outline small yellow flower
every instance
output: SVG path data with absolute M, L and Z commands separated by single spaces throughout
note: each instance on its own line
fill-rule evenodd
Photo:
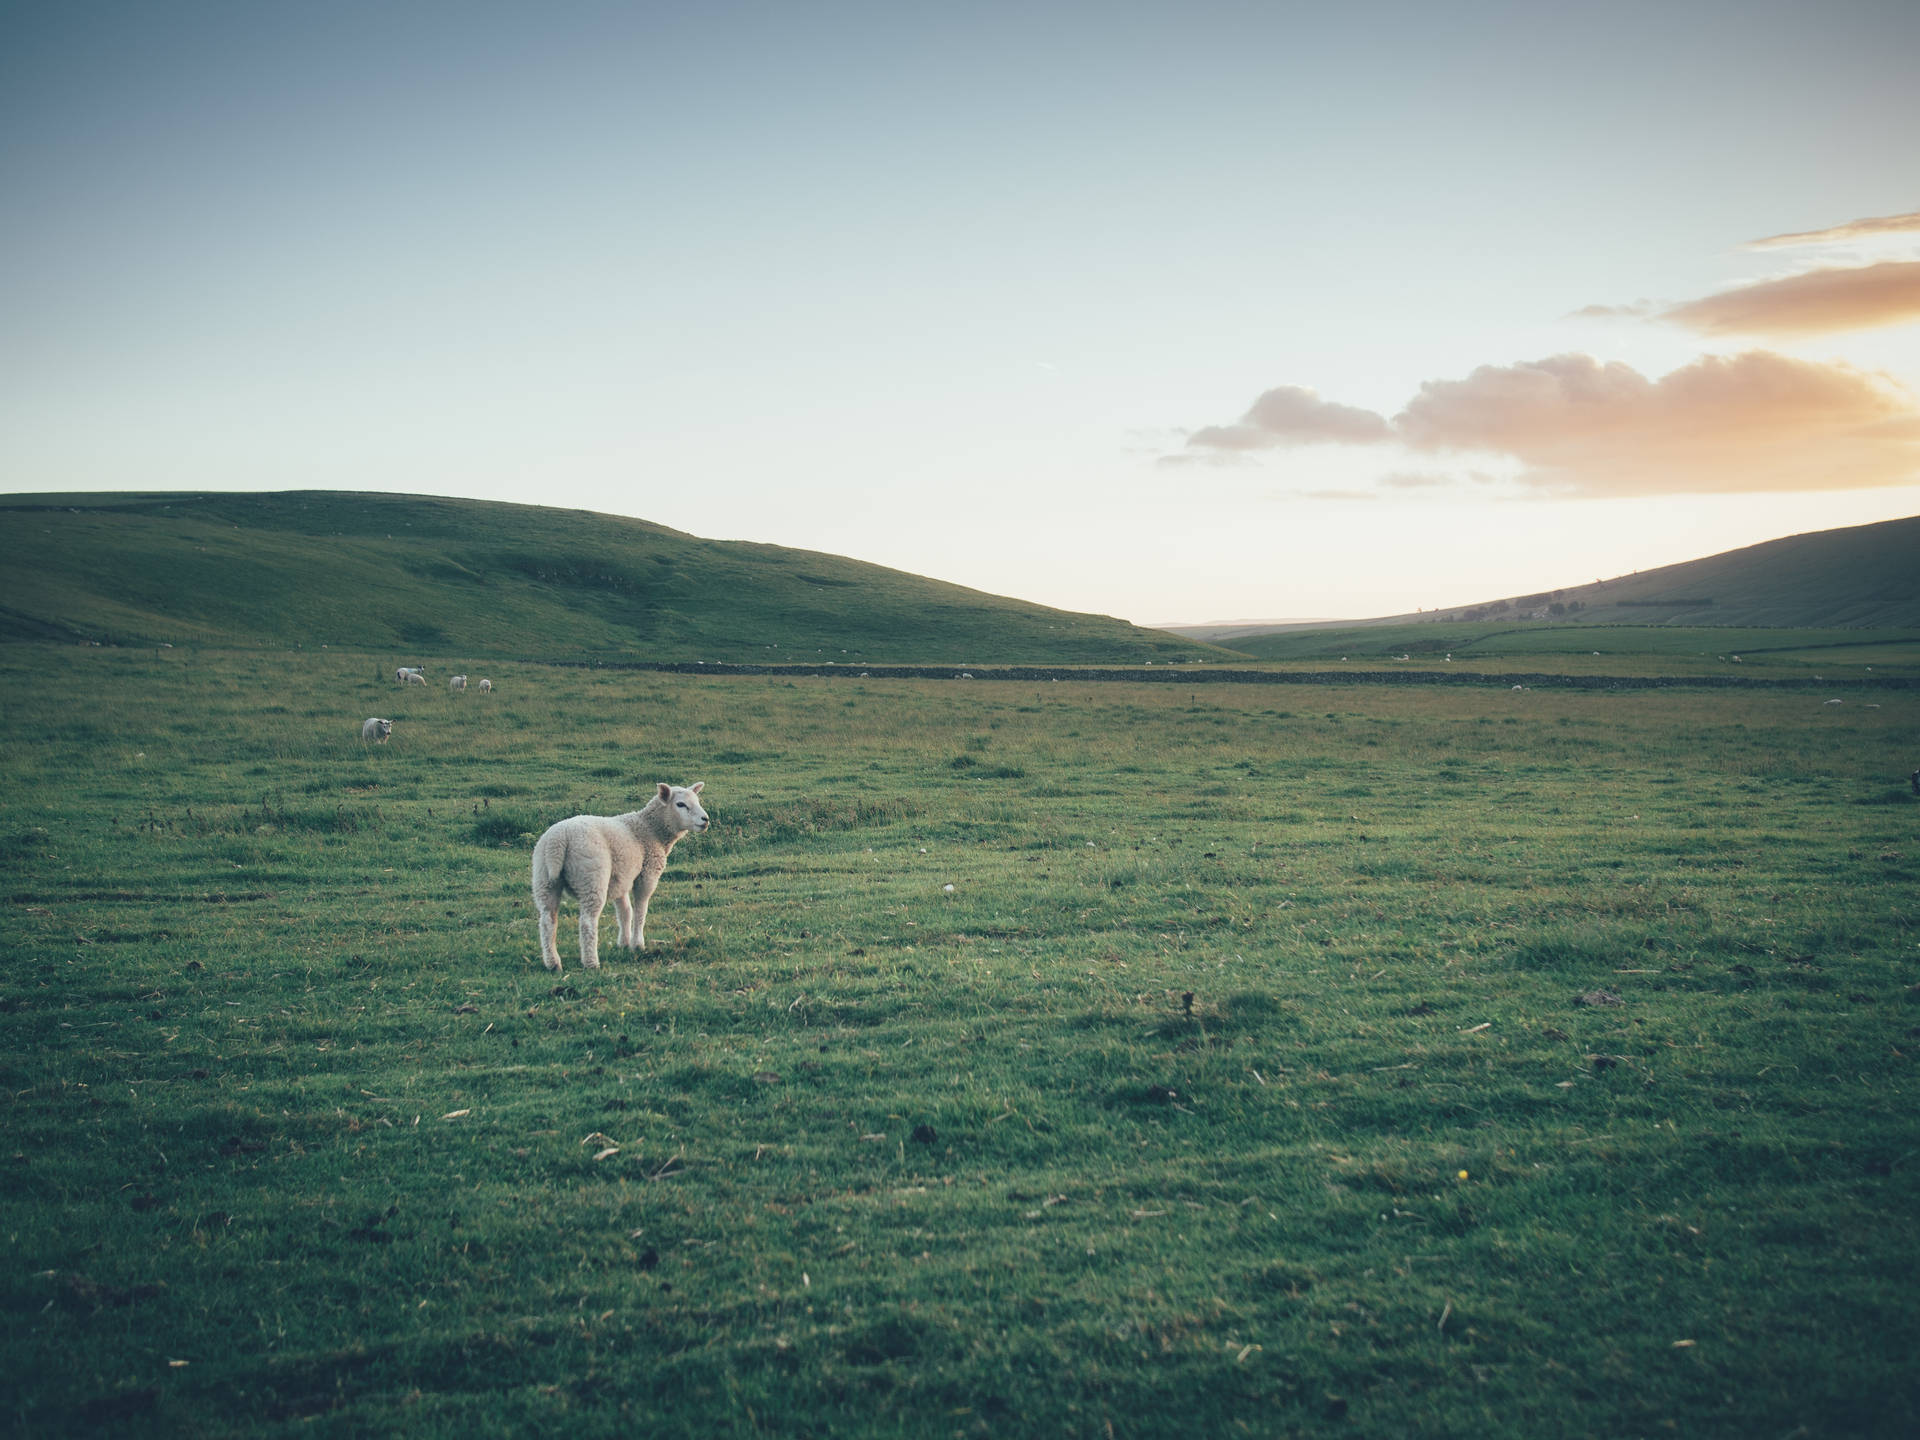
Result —
M 1469 1179 L 1469 1172 L 1463 1168 L 1462 1170 L 1458 1171 L 1457 1178 L 1463 1181 Z

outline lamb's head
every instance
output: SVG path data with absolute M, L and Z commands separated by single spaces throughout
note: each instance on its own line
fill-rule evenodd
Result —
M 661 781 L 657 789 L 657 796 L 667 817 L 668 823 L 676 833 L 705 831 L 709 827 L 710 819 L 698 798 L 705 782 L 698 782 L 686 787 L 676 787 Z
M 383 740 L 390 736 L 393 726 L 392 719 L 375 719 L 375 729 L 378 737 Z

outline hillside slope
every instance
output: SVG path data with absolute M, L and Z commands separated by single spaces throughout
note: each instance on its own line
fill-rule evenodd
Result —
M 1875 524 L 1794 535 L 1700 559 L 1554 592 L 1551 596 L 1512 597 L 1486 605 L 1462 607 L 1419 618 L 1448 619 L 1499 618 L 1498 608 L 1535 618 L 1557 603 L 1586 623 L 1655 624 L 1809 628 L 1893 628 L 1920 625 L 1920 516 Z
M 50 638 L 246 647 L 333 646 L 417 654 L 732 660 L 1105 663 L 1203 655 L 1207 646 L 1107 617 L 1059 611 L 818 552 L 704 539 L 631 518 L 505 503 L 350 492 L 240 494 L 149 493 L 30 495 L 0 497 L 0 639 Z
M 1691 561 L 1588 584 L 1431 611 L 1366 620 L 1272 627 L 1179 627 L 1175 633 L 1264 655 L 1266 649 L 1249 643 L 1259 635 L 1445 622 L 1565 620 L 1587 625 L 1604 625 L 1826 629 L 1903 629 L 1920 626 L 1920 517 L 1795 535 Z

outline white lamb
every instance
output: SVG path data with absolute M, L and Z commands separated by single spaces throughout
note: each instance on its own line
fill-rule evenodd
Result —
M 482 693 L 490 693 L 493 687 L 490 679 L 483 677 L 478 681 L 478 690 Z
M 389 719 L 371 717 L 364 721 L 361 731 L 361 740 L 366 741 L 373 741 L 385 744 L 392 730 L 393 722 Z
M 425 681 L 423 671 L 417 667 L 401 667 L 396 670 L 396 681 L 403 684 L 420 683 L 424 685 Z
M 467 676 L 463 674 L 452 676 L 449 683 L 451 691 L 464 691 L 467 687 Z
M 698 798 L 703 782 L 680 788 L 662 782 L 644 808 L 615 817 L 578 815 L 556 822 L 536 841 L 531 866 L 532 893 L 538 913 L 543 964 L 554 973 L 563 969 L 556 938 L 561 895 L 570 891 L 579 904 L 579 948 L 582 965 L 598 969 L 598 923 L 607 900 L 613 899 L 619 922 L 619 946 L 644 950 L 644 928 L 649 903 L 675 844 L 687 832 L 705 831 L 711 823 Z

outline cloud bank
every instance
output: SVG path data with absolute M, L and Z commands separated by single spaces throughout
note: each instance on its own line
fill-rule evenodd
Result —
M 1316 443 L 1371 444 L 1394 442 L 1419 454 L 1493 453 L 1521 462 L 1518 483 L 1533 493 L 1594 496 L 1805 491 L 1875 487 L 1920 478 L 1920 411 L 1910 396 L 1857 369 L 1754 351 L 1730 357 L 1705 357 L 1655 380 L 1627 366 L 1573 353 L 1507 366 L 1481 366 L 1464 379 L 1428 381 L 1393 418 L 1320 400 L 1310 389 L 1284 387 L 1264 393 L 1237 423 L 1195 431 L 1186 441 L 1189 457 Z
M 1780 279 L 1756 283 L 1674 306 L 1662 312 L 1662 318 L 1707 335 L 1742 334 L 1786 338 L 1898 324 L 1920 319 L 1920 262 L 1886 262 L 1862 267 L 1817 269 Z

